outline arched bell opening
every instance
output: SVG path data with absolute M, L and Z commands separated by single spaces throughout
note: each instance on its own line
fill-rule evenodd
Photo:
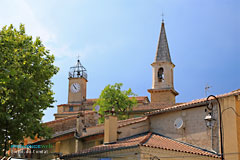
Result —
M 164 70 L 161 66 L 161 68 L 159 68 L 158 73 L 158 82 L 164 82 Z

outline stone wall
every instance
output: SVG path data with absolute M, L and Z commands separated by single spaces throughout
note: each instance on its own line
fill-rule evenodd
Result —
M 118 129 L 119 134 L 118 135 L 118 139 L 124 138 L 139 134 L 149 131 L 150 127 L 149 129 L 149 120 L 147 120 L 145 121 L 140 122 L 133 124 L 129 125 L 119 128 Z
M 181 141 L 210 150 L 212 150 L 212 142 L 211 129 L 206 126 L 206 123 L 204 119 L 207 114 L 206 106 L 202 106 L 202 107 L 193 108 L 189 109 L 171 112 L 160 114 L 154 116 L 150 116 L 151 131 L 154 132 L 158 133 L 171 138 L 174 139 Z M 177 129 L 174 125 L 174 123 L 177 118 L 181 118 L 183 121 L 183 125 L 181 128 Z
M 222 110 L 223 126 L 223 131 L 224 149 L 225 159 L 228 160 L 239 160 L 240 158 L 240 133 L 240 126 L 239 121 L 240 123 L 240 117 L 237 116 L 238 113 L 240 116 L 240 97 L 239 95 L 237 96 L 233 96 L 227 97 L 223 99 L 220 99 L 221 106 Z

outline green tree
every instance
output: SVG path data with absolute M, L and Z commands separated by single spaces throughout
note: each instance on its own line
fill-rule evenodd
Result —
M 128 98 L 131 96 L 136 96 L 132 91 L 130 87 L 127 91 L 122 91 L 121 88 L 123 84 L 121 83 L 116 83 L 113 85 L 107 85 L 101 93 L 100 97 L 99 98 L 94 105 L 95 106 L 93 107 L 98 106 L 100 107 L 98 113 L 101 117 L 100 116 L 99 122 L 102 123 L 104 122 L 104 116 L 107 115 L 112 114 L 111 112 L 113 109 L 115 113 L 120 120 L 129 118 L 129 113 L 132 109 L 135 104 L 137 104 L 135 97 Z
M 52 76 L 57 73 L 58 69 L 54 64 L 53 66 L 54 58 L 44 46 L 38 36 L 34 42 L 31 36 L 28 36 L 25 32 L 25 27 L 21 24 L 18 30 L 11 25 L 9 27 L 5 26 L 0 30 L 0 155 L 5 154 L 11 143 L 12 144 L 17 144 L 21 143 L 24 137 L 29 137 L 34 138 L 35 134 L 42 137 L 50 137 L 50 130 L 40 122 L 44 114 L 43 111 L 50 107 L 54 107 L 51 105 L 54 101 L 52 87 L 53 83 L 51 81 Z

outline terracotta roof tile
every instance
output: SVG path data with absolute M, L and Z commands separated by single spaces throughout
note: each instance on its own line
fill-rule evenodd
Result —
M 87 132 L 85 133 L 83 133 L 82 137 L 79 138 L 83 138 L 85 137 L 101 133 L 105 132 L 104 131 L 104 124 L 97 124 L 99 125 L 93 126 L 86 128 Z M 131 119 L 123 120 L 119 120 L 118 123 L 118 128 L 124 127 L 129 125 L 142 122 L 143 121 L 145 121 L 149 118 L 146 116 L 142 117 L 132 118 Z M 99 129 L 96 129 L 97 128 Z
M 72 103 L 66 104 L 61 104 L 57 106 L 72 106 L 70 105 L 75 106 L 80 106 L 84 104 L 91 104 L 95 103 L 98 99 L 96 98 L 92 98 L 94 99 L 86 99 L 86 101 L 82 103 L 74 103 L 70 104 Z M 148 104 L 149 100 L 147 96 L 138 96 L 136 97 L 135 97 L 138 103 L 144 103 L 146 101 Z M 134 97 L 129 97 L 131 99 Z
M 219 156 L 213 153 L 203 149 L 193 146 L 192 145 L 177 141 L 157 134 L 152 134 L 151 136 L 146 143 L 142 144 L 142 146 L 156 148 L 167 150 L 175 151 L 179 152 L 183 152 L 188 153 L 201 155 L 206 156 L 214 157 L 218 158 Z
M 76 119 L 77 117 L 77 115 L 72 115 L 74 116 L 68 116 L 63 118 L 59 118 L 59 119 L 47 122 L 43 123 L 47 125 L 58 123 L 62 123 L 62 122 L 67 120 Z
M 135 146 L 136 148 L 140 142 L 146 137 L 144 136 L 137 136 L 137 137 L 118 142 L 119 143 L 103 145 L 95 146 L 91 148 L 84 150 L 81 151 L 77 153 L 66 155 L 62 157 L 74 157 L 83 156 L 88 154 L 99 153 L 109 151 L 116 149 L 126 148 Z
M 60 123 L 64 121 L 72 119 L 76 119 L 77 117 L 77 115 L 71 115 L 72 114 L 70 113 L 74 113 L 74 114 L 78 113 L 91 114 L 96 112 L 94 111 L 78 111 L 74 112 L 67 112 L 59 113 L 60 114 L 70 114 L 68 117 L 61 118 L 51 121 L 43 123 L 48 125 L 49 124 L 57 123 Z
M 96 111 L 88 110 L 84 111 L 80 111 L 66 112 L 56 113 L 53 115 L 67 115 L 71 116 L 72 115 L 76 115 L 77 113 L 81 113 L 81 112 L 85 114 L 91 114 L 96 113 Z
M 153 115 L 165 112 L 176 110 L 180 109 L 185 108 L 191 107 L 192 105 L 205 104 L 207 99 L 208 98 L 201 98 L 203 99 L 199 99 L 193 100 L 189 102 L 178 104 L 172 105 L 174 106 L 165 107 L 161 109 L 145 113 L 147 115 Z M 233 95 L 240 95 L 240 89 L 236 90 L 235 90 L 231 92 L 215 96 L 218 98 L 220 98 L 227 97 Z M 209 100 L 213 100 L 212 96 Z
M 87 132 L 84 132 L 82 136 L 80 138 L 88 137 L 89 136 L 99 134 L 103 134 L 104 130 L 104 124 L 98 124 L 95 126 L 88 127 L 86 128 Z M 66 121 L 73 121 L 77 119 L 77 115 L 73 115 L 75 116 L 70 116 L 63 118 L 58 119 L 53 121 L 43 123 L 45 124 L 51 128 L 55 129 L 57 127 L 54 125 L 59 124 L 64 125 Z M 149 118 L 146 116 L 142 117 L 132 118 L 125 120 L 119 120 L 118 123 L 118 128 L 124 127 L 129 125 L 141 122 L 146 120 Z M 61 136 L 66 134 L 65 131 L 66 130 L 56 130 L 56 131 L 52 136 L 52 138 L 57 136 Z M 76 131 L 76 127 L 74 125 L 74 127 L 67 129 L 66 132 L 74 132 Z
M 156 148 L 167 150 L 175 151 L 177 152 L 181 152 L 206 156 L 217 158 L 219 158 L 220 157 L 216 154 L 206 150 L 187 144 L 177 141 L 171 139 L 154 133 L 144 133 L 146 134 L 141 134 L 136 136 L 127 138 L 120 140 L 113 144 L 105 144 L 93 147 L 88 149 L 82 150 L 80 152 L 72 154 L 65 155 L 61 158 L 79 157 L 88 155 L 93 154 L 101 153 L 116 150 L 123 149 L 132 148 L 140 146 Z
M 150 111 L 155 110 L 162 109 L 170 107 L 181 104 L 183 103 L 177 103 L 173 105 L 166 105 L 159 103 L 161 104 L 155 103 L 151 103 L 147 104 L 139 105 L 133 108 L 133 111 Z

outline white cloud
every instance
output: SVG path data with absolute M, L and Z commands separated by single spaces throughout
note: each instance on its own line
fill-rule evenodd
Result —
M 44 26 L 37 17 L 29 3 L 28 3 L 24 0 L 10 0 L 12 1 L 7 0 L 3 0 L 2 2 L 1 0 L 0 15 L 0 27 L 4 27 L 2 26 L 7 25 L 13 24 L 16 28 L 18 28 L 20 23 L 26 24 L 25 25 L 26 33 L 33 36 L 33 37 L 40 36 L 41 40 L 44 42 L 52 42 L 56 41 L 56 37 L 54 33 Z
M 99 44 L 87 44 L 83 47 L 78 49 L 72 49 L 71 43 L 66 44 L 62 42 L 62 43 L 58 40 L 57 36 L 59 32 L 55 28 L 51 30 L 49 26 L 42 21 L 41 22 L 42 15 L 37 15 L 43 13 L 51 17 L 50 13 L 46 14 L 43 6 L 39 6 L 39 10 L 35 8 L 26 0 L 1 0 L 0 13 L 0 27 L 1 29 L 4 25 L 8 25 L 13 24 L 18 30 L 20 22 L 21 23 L 25 24 L 26 33 L 34 37 L 39 36 L 48 50 L 49 49 L 51 54 L 54 54 L 57 60 L 66 61 L 70 59 L 76 59 L 79 54 L 81 59 L 90 58 L 97 55 L 104 53 L 107 49 L 107 47 Z M 41 13 L 37 12 L 41 9 Z

